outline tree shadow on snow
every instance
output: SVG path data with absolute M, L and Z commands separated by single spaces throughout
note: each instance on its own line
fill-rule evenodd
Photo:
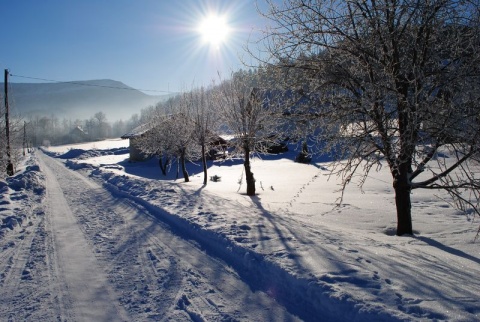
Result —
M 283 225 L 279 223 L 280 219 L 264 208 L 259 197 L 257 196 L 250 196 L 252 201 L 261 212 L 262 216 L 268 220 L 274 229 L 274 232 L 285 248 L 288 254 L 276 254 L 276 256 L 286 256 L 294 261 L 297 267 L 302 267 L 302 263 L 298 259 L 295 250 L 289 243 L 293 238 L 296 239 L 302 238 L 300 236 L 296 236 L 293 231 L 289 229 L 287 225 Z M 259 228 L 260 240 L 268 240 L 270 237 L 264 235 L 261 230 L 262 226 L 260 224 Z M 288 237 L 284 230 L 288 230 Z
M 148 179 L 162 180 L 167 181 L 174 181 L 176 180 L 183 181 L 183 176 L 181 170 L 176 162 L 173 163 L 166 175 L 163 175 L 160 169 L 158 157 L 154 157 L 144 161 L 132 162 L 127 159 L 118 163 L 118 165 L 122 166 L 125 172 L 129 174 Z M 243 164 L 243 159 L 227 159 L 225 160 L 214 160 L 216 161 L 208 160 L 207 163 L 207 169 L 211 169 L 214 165 L 222 167 Z M 186 162 L 186 168 L 190 177 L 198 175 L 203 175 L 203 167 L 201 161 L 199 162 Z
M 480 259 L 471 255 L 467 254 L 466 253 L 462 251 L 449 246 L 447 246 L 435 240 L 428 237 L 422 236 L 415 236 L 415 238 L 426 243 L 427 244 L 433 247 L 435 247 L 450 254 L 469 260 L 474 262 L 478 264 L 480 264 Z

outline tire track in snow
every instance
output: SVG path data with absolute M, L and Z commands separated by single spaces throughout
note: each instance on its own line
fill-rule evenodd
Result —
M 5 303 L 9 303 L 10 307 L 7 308 L 8 312 L 0 312 L 10 320 L 14 320 L 16 315 L 23 315 L 23 313 L 18 314 L 18 311 L 23 309 L 19 303 L 24 294 L 21 294 L 17 291 L 22 281 L 28 278 L 31 278 L 30 272 L 27 268 L 27 264 L 30 262 L 32 245 L 35 237 L 36 237 L 36 227 L 30 227 L 31 233 L 23 235 L 21 239 L 16 239 L 16 242 L 12 241 L 4 247 L 8 247 L 4 255 L 2 255 L 2 269 L 0 285 L 2 291 L 1 302 Z
M 62 315 L 61 319 L 80 321 L 123 321 L 128 320 L 128 316 L 119 307 L 116 296 L 108 283 L 106 274 L 96 259 L 83 234 L 66 200 L 58 179 L 61 175 L 61 166 L 55 162 L 44 162 L 45 156 L 41 155 L 40 158 L 47 182 L 47 202 L 46 207 L 54 239 L 54 255 L 52 259 L 55 263 L 55 273 L 58 278 L 57 288 Z
M 67 201 L 95 255 L 107 272 L 109 280 L 117 292 L 119 301 L 134 320 L 197 321 L 297 321 L 287 311 L 263 292 L 254 292 L 222 261 L 211 257 L 198 248 L 195 244 L 173 234 L 168 226 L 161 222 L 144 207 L 131 200 L 115 196 L 91 182 L 86 185 L 81 184 L 87 179 L 80 174 L 64 168 L 58 161 L 52 159 L 48 161 L 54 164 Z
M 58 316 L 58 297 L 51 286 L 55 280 L 49 257 L 49 244 L 50 236 L 47 229 L 48 223 L 43 214 L 37 214 L 39 218 L 32 220 L 30 224 L 15 237 L 15 241 L 8 242 L 8 250 L 1 259 L 7 258 L 7 266 L 2 269 L 0 284 L 2 295 L 0 299 L 0 316 L 12 321 L 37 320 L 56 320 Z
M 131 222 L 136 217 L 143 217 L 143 211 L 127 200 L 116 200 L 103 189 L 97 186 L 84 189 L 78 187 L 66 187 L 65 191 L 68 201 L 76 211 L 78 221 L 90 245 L 94 250 L 97 257 L 103 264 L 110 280 L 119 295 L 119 301 L 129 313 L 139 319 L 160 319 L 169 308 L 173 305 L 180 287 L 182 278 L 174 256 L 165 253 L 160 242 L 153 250 L 149 242 L 149 229 L 146 222 L 138 221 L 135 225 Z M 72 181 L 77 174 L 74 173 L 66 173 L 63 180 Z M 73 196 L 82 196 L 77 199 Z

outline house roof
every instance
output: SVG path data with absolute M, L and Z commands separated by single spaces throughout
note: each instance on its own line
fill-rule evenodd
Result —
M 140 137 L 146 133 L 150 131 L 159 125 L 158 120 L 142 124 L 136 127 L 129 132 L 121 136 L 122 139 L 128 139 Z M 214 145 L 222 145 L 226 144 L 228 140 L 225 139 L 219 135 L 209 130 L 208 134 L 210 137 L 210 139 Z M 182 114 L 175 114 L 171 115 L 162 116 L 164 120 L 181 115 Z
M 129 139 L 142 136 L 144 134 L 153 128 L 154 126 L 153 122 L 149 122 L 151 123 L 145 123 L 138 126 L 133 129 L 129 132 L 121 136 L 122 139 Z

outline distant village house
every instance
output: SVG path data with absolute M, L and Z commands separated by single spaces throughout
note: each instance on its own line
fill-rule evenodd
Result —
M 139 126 L 135 128 L 132 131 L 120 137 L 123 139 L 129 139 L 129 156 L 131 162 L 145 161 L 147 159 L 152 156 L 145 153 L 140 149 L 141 140 L 150 134 L 153 129 L 154 125 L 151 123 L 147 123 Z M 210 141 L 208 145 L 207 158 L 211 160 L 225 158 L 227 153 L 228 142 L 223 138 L 212 133 Z

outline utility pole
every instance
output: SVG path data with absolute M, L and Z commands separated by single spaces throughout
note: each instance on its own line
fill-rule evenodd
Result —
M 26 150 L 25 152 L 27 146 L 26 131 L 26 121 L 24 121 L 23 134 L 23 156 L 27 155 L 26 154 Z
M 10 135 L 9 111 L 8 96 L 8 77 L 9 73 L 8 69 L 5 69 L 4 80 L 5 101 L 5 105 L 6 133 L 6 146 L 7 152 L 6 150 L 7 156 L 7 175 L 12 176 L 14 173 L 14 168 L 11 157 Z

